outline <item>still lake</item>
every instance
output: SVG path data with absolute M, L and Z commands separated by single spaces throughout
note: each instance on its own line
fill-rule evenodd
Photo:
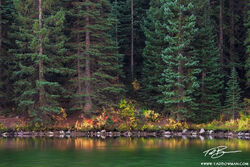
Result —
M 0 138 L 0 167 L 194 167 L 207 166 L 200 164 L 207 162 L 213 164 L 208 166 L 226 166 L 221 163 L 226 163 L 230 162 L 235 163 L 246 163 L 242 166 L 250 166 L 250 140 L 232 139 L 209 139 L 199 138 L 195 139 L 179 138 L 124 138 L 108 138 L 104 139 L 98 138 Z M 212 159 L 208 156 L 205 157 L 203 151 L 219 146 L 226 146 L 229 148 L 223 151 L 234 151 L 239 150 L 242 152 L 234 153 L 228 153 L 217 159 Z M 213 163 L 217 161 L 217 165 Z M 236 164 L 233 166 L 241 166 Z

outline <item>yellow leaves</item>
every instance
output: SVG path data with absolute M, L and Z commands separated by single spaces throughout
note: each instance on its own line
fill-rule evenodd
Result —
M 219 121 L 215 120 L 209 123 L 204 124 L 191 124 L 191 129 L 199 129 L 203 128 L 209 130 L 221 130 L 238 131 L 245 131 L 250 130 L 250 120 L 249 116 L 245 115 L 242 113 L 240 113 L 240 118 L 236 120 L 230 119 L 232 120 L 224 121 L 223 122 L 223 118 L 219 118 Z
M 104 110 L 104 111 L 101 115 L 97 117 L 95 121 L 96 123 L 95 122 L 96 127 L 100 129 L 101 128 L 105 126 L 107 118 L 106 120 L 107 116 L 106 115 L 106 110 Z
M 67 116 L 66 110 L 64 108 L 60 108 L 60 113 L 58 114 L 54 114 L 53 113 L 52 118 L 58 122 L 59 121 L 61 121 L 66 120 Z
M 133 103 L 131 102 L 133 101 L 121 100 L 120 105 L 119 103 L 120 108 L 120 112 L 122 117 L 126 119 L 130 117 L 134 117 L 136 113 L 137 112 Z
M 134 90 L 137 91 L 141 88 L 140 84 L 136 78 L 131 84 L 132 84 Z
M 250 128 L 250 117 L 246 115 L 245 115 L 242 113 L 240 113 L 240 117 L 241 115 L 240 119 L 237 120 L 238 124 L 238 129 L 239 131 L 244 130 L 249 130 Z
M 135 120 L 135 118 L 133 117 L 131 117 L 129 118 L 130 122 L 134 122 Z
M 76 121 L 75 126 L 74 126 L 76 130 L 81 131 L 85 131 L 92 130 L 94 127 L 92 123 L 90 122 L 92 121 L 86 120 L 81 121 L 83 122 Z
M 224 120 L 225 116 L 224 114 L 220 114 L 219 120 L 222 121 Z
M 122 100 L 121 101 L 119 105 L 120 107 L 120 114 L 121 118 L 123 118 L 125 120 L 128 127 L 132 127 L 135 123 L 136 122 L 135 119 L 136 114 L 137 110 L 136 111 L 135 106 L 131 100 L 128 101 L 124 99 Z
M 156 113 L 152 110 L 145 110 L 144 113 L 144 117 L 148 120 L 149 120 L 153 122 L 155 122 L 159 119 L 160 115 L 159 113 Z
M 65 119 L 67 118 L 67 114 L 64 108 L 61 108 L 60 111 L 61 115 L 62 113 L 62 118 Z
M 179 130 L 188 129 L 189 127 L 187 123 L 185 122 L 180 122 L 173 120 L 175 119 L 170 118 L 166 120 L 167 124 L 164 125 L 164 129 L 171 130 Z
M 0 131 L 5 131 L 9 129 L 1 123 L 0 124 Z
M 45 131 L 46 129 L 46 128 L 43 124 L 35 123 L 34 127 L 33 128 L 34 131 L 42 131 L 40 130 Z
M 20 121 L 19 120 L 17 124 L 15 124 L 14 129 L 16 131 L 23 131 L 28 130 L 29 126 L 27 123 L 21 120 Z

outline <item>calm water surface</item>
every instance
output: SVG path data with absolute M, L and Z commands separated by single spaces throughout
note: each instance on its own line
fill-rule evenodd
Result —
M 110 138 L 106 139 L 88 138 L 62 138 L 64 139 L 53 138 L 0 138 L 0 167 L 200 167 L 202 162 L 244 162 L 250 164 L 250 141 L 237 139 L 204 139 L 206 140 L 196 139 L 170 138 L 171 139 L 161 138 Z M 218 146 L 226 146 L 228 147 L 227 151 L 240 150 L 243 152 L 232 154 L 226 154 L 221 158 L 214 160 L 209 157 L 204 157 L 203 151 Z

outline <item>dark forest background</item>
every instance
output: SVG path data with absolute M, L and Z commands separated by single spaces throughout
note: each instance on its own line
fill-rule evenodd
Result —
M 50 120 L 52 115 L 59 112 L 61 108 L 66 109 L 68 115 L 74 114 L 99 115 L 100 108 L 111 106 L 116 107 L 121 99 L 128 98 L 135 100 L 141 108 L 147 108 L 178 120 L 186 120 L 194 122 L 207 122 L 219 117 L 222 112 L 229 118 L 237 118 L 240 112 L 248 112 L 250 93 L 250 28 L 250 2 L 246 0 L 129 0 L 0 0 L 0 108 L 3 113 L 13 113 L 29 117 L 35 121 Z

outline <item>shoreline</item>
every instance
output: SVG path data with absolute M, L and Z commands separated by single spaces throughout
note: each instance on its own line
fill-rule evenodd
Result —
M 250 140 L 250 131 L 241 132 L 219 131 L 207 130 L 201 129 L 200 131 L 194 130 L 189 130 L 185 129 L 182 131 L 167 131 L 163 130 L 155 131 L 128 131 L 124 132 L 112 131 L 101 130 L 103 131 L 88 131 L 84 132 L 80 131 L 62 131 L 64 130 L 58 131 L 37 131 L 39 132 L 31 131 L 12 131 L 0 132 L 0 137 L 21 137 L 19 138 L 26 137 L 56 137 L 60 138 L 69 137 L 75 138 L 73 137 L 96 137 L 100 138 L 115 137 L 159 137 L 170 138 L 174 137 L 193 138 L 207 138 L 211 139 L 216 138 L 235 138 L 247 140 Z

